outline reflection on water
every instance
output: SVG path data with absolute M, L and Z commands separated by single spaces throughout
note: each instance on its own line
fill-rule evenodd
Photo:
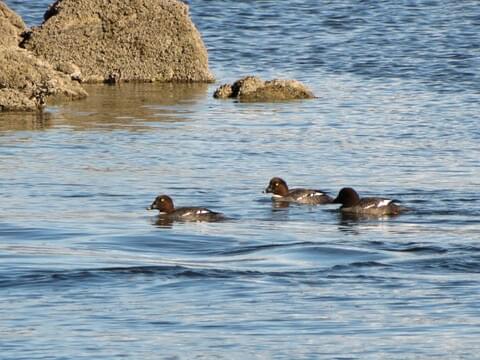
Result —
M 344 225 L 354 224 L 359 222 L 378 221 L 386 221 L 390 219 L 393 219 L 399 216 L 404 215 L 404 213 L 400 214 L 384 215 L 380 216 L 376 215 L 366 214 L 348 213 L 339 211 L 340 223 Z
M 0 113 L 0 131 L 13 130 L 43 130 L 53 125 L 62 126 L 71 126 L 78 130 L 95 129 L 112 130 L 118 128 L 136 130 L 148 128 L 148 123 L 189 121 L 190 116 L 195 110 L 195 105 L 207 96 L 208 84 L 195 83 L 189 84 L 157 84 L 126 83 L 113 86 L 101 84 L 96 85 L 88 84 L 84 85 L 90 96 L 85 99 L 71 102 L 59 101 L 54 101 L 43 111 L 28 113 Z
M 272 201 L 272 208 L 273 210 L 277 209 L 281 209 L 288 208 L 290 205 L 290 203 L 285 201 Z
M 175 122 L 188 121 L 188 115 L 194 111 L 194 106 L 198 101 L 207 96 L 208 84 L 167 84 L 155 83 L 151 84 L 131 83 L 126 83 L 113 86 L 109 85 L 84 85 L 90 96 L 83 100 L 68 103 L 66 107 L 60 106 L 54 110 L 55 122 L 80 129 L 96 128 L 109 129 L 122 128 L 136 130 L 147 127 L 149 122 Z M 185 116 L 181 113 L 184 108 Z
M 52 126 L 51 114 L 47 112 L 43 112 L 39 111 L 39 112 L 5 113 L 0 113 L 0 136 L 2 136 L 1 132 L 6 131 L 44 130 Z

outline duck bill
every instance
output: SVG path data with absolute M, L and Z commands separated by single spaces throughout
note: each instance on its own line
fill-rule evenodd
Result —
M 150 210 L 148 211 L 156 209 L 153 205 L 153 204 L 149 206 L 145 209 L 148 210 Z
M 270 186 L 268 187 L 262 191 L 264 192 L 262 193 L 272 193 L 273 191 L 271 187 Z

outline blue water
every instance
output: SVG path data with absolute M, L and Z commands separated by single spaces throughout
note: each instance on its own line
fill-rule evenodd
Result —
M 444 2 L 430 1 L 334 2 L 300 1 L 195 1 L 190 1 L 191 14 L 209 50 L 211 68 L 221 84 L 248 74 L 303 80 L 319 99 L 292 103 L 250 104 L 214 100 L 211 95 L 218 84 L 89 86 L 90 97 L 84 101 L 49 106 L 43 115 L 0 114 L 0 357 L 7 359 L 257 359 L 366 358 L 372 359 L 477 358 L 480 351 L 480 128 L 479 124 L 480 10 L 476 1 Z M 413 211 L 395 218 L 354 220 L 340 217 L 334 205 L 275 207 L 261 192 L 272 176 L 283 176 L 290 185 L 320 188 L 334 195 L 342 186 L 354 186 L 363 196 L 380 195 L 399 199 Z M 219 223 L 176 223 L 166 226 L 144 208 L 160 193 L 170 194 L 178 205 L 202 205 L 229 215 L 232 220 Z M 6 3 L 21 14 L 30 27 L 39 24 L 49 1 L 10 1 Z

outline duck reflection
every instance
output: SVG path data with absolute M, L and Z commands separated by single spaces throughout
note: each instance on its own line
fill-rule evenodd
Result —
M 360 214 L 339 212 L 337 215 L 338 217 L 338 229 L 343 232 L 354 234 L 359 234 L 361 225 L 376 226 L 383 226 L 386 220 L 392 219 L 398 217 L 398 214 L 394 215 L 388 215 L 376 216 L 374 215 Z
M 273 211 L 278 210 L 289 208 L 290 204 L 289 202 L 277 201 L 272 201 L 272 209 Z
M 161 228 L 165 228 L 169 229 L 173 228 L 174 221 L 172 219 L 163 217 L 161 216 L 157 216 L 152 223 L 153 226 Z

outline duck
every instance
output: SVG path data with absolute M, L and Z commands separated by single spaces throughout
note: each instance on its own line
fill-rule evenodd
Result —
M 319 190 L 301 188 L 289 189 L 286 182 L 281 177 L 273 177 L 270 181 L 268 187 L 263 191 L 266 193 L 273 193 L 272 199 L 273 201 L 286 202 L 315 205 L 318 204 L 328 204 L 333 202 L 333 198 L 323 191 Z
M 391 215 L 397 215 L 405 211 L 406 209 L 398 204 L 398 201 L 390 199 L 377 197 L 370 197 L 360 198 L 359 194 L 351 187 L 344 187 L 339 192 L 337 196 L 332 202 L 336 204 L 341 204 L 340 210 L 343 214 L 356 215 L 376 216 Z
M 224 220 L 225 218 L 224 214 L 201 207 L 183 207 L 175 208 L 172 198 L 167 195 L 158 195 L 149 207 L 147 207 L 147 210 L 152 210 L 157 209 L 161 217 L 164 219 L 175 221 L 208 221 L 208 222 Z

